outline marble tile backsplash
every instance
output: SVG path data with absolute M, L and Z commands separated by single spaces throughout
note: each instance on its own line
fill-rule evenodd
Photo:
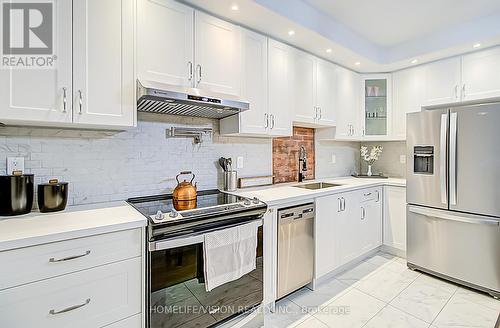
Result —
M 239 177 L 272 174 L 272 143 L 270 139 L 256 138 L 222 137 L 218 134 L 218 121 L 206 119 L 179 117 L 140 113 L 137 128 L 120 132 L 60 129 L 32 127 L 0 127 L 0 174 L 6 174 L 6 158 L 10 156 L 25 157 L 25 172 L 35 174 L 36 183 L 44 182 L 51 178 L 57 178 L 70 183 L 69 205 L 75 205 L 128 199 L 129 197 L 169 192 L 176 186 L 175 176 L 181 171 L 189 170 L 195 172 L 199 190 L 222 187 L 222 174 L 216 160 L 221 156 L 234 158 L 235 163 L 238 156 L 244 157 L 244 168 L 238 169 Z M 194 145 L 192 139 L 184 138 L 167 139 L 164 131 L 172 125 L 179 126 L 208 126 L 214 129 L 213 137 L 206 136 L 201 145 Z
M 374 174 L 382 173 L 387 176 L 392 177 L 406 177 L 406 163 L 401 163 L 400 156 L 406 156 L 406 141 L 391 141 L 389 142 L 363 142 L 359 145 L 365 145 L 369 147 L 369 149 L 374 146 L 379 145 L 383 145 L 383 152 L 379 160 L 373 165 L 372 170 Z M 360 160 L 360 169 L 363 174 L 366 174 L 367 170 L 367 166 L 366 161 Z
M 170 192 L 176 185 L 175 177 L 180 171 L 189 170 L 195 172 L 199 190 L 222 187 L 222 174 L 217 162 L 219 156 L 232 157 L 235 164 L 238 156 L 244 157 L 244 167 L 237 170 L 240 177 L 271 175 L 273 171 L 272 156 L 272 140 L 267 138 L 222 137 L 218 132 L 219 128 L 218 121 L 214 120 L 139 113 L 138 127 L 127 131 L 103 131 L 31 127 L 0 127 L 0 174 L 6 174 L 6 158 L 13 156 L 25 158 L 25 172 L 35 174 L 36 184 L 44 182 L 51 178 L 57 178 L 70 183 L 69 205 L 76 205 L 119 200 L 124 200 L 130 197 Z M 346 176 L 365 168 L 361 162 L 359 152 L 360 142 L 351 142 L 324 141 L 315 138 L 315 178 Z M 380 171 L 390 176 L 405 176 L 405 165 L 399 163 L 399 155 L 406 153 L 405 142 L 366 143 L 369 144 L 382 144 L 385 152 L 373 168 L 376 173 Z M 165 130 L 172 126 L 212 127 L 214 131 L 213 135 L 204 137 L 203 144 L 194 145 L 192 139 L 184 138 L 166 139 Z M 335 154 L 335 164 L 331 161 Z

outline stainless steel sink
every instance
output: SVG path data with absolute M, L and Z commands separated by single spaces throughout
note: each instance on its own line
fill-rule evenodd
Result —
M 294 187 L 313 190 L 328 188 L 334 187 L 341 186 L 341 184 L 336 184 L 321 182 L 315 182 L 317 183 L 312 183 L 296 185 L 292 186 Z

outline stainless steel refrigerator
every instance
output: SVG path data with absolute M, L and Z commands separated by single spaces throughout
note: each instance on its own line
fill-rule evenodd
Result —
M 431 110 L 407 114 L 407 260 L 409 268 L 418 269 L 486 292 L 496 297 L 500 297 L 500 103 L 493 103 Z

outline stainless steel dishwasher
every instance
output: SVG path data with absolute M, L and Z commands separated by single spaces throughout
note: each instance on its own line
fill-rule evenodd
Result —
M 311 282 L 313 278 L 314 244 L 313 234 L 314 218 L 315 209 L 313 203 L 281 209 L 278 212 L 278 282 L 277 291 L 278 299 L 306 285 Z

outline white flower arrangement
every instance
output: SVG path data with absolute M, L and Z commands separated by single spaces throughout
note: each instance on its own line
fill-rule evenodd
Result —
M 361 156 L 365 162 L 366 161 L 369 165 L 373 165 L 380 157 L 382 153 L 383 149 L 383 147 L 379 145 L 379 146 L 373 146 L 370 152 L 368 152 L 368 147 L 366 146 L 361 146 Z

